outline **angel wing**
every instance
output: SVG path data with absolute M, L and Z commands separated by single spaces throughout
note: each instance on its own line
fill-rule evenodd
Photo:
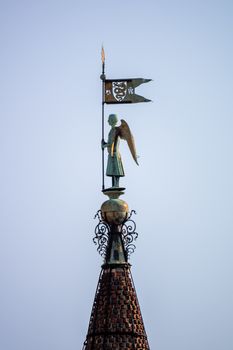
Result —
M 121 120 L 121 124 L 118 128 L 118 136 L 123 139 L 126 140 L 130 150 L 131 154 L 137 165 L 139 165 L 137 160 L 138 156 L 137 157 L 136 149 L 135 145 L 134 138 L 128 125 L 126 121 L 122 119 Z

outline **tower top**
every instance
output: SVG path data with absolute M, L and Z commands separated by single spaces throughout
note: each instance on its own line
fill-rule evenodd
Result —
M 119 194 L 117 190 L 108 191 L 109 199 L 102 204 L 101 209 L 95 216 L 100 220 L 96 227 L 94 242 L 98 245 L 98 251 L 104 258 L 104 262 L 98 283 L 90 320 L 86 341 L 84 344 L 84 350 L 149 350 L 149 346 L 137 297 L 130 269 L 131 266 L 128 261 L 129 256 L 134 250 L 135 246 L 132 242 L 137 238 L 136 225 L 131 217 L 134 212 L 129 213 L 128 203 L 118 198 Z
M 101 76 L 102 84 L 102 139 L 101 143 L 102 151 L 102 192 L 109 197 L 101 206 L 95 217 L 99 220 L 95 230 L 94 242 L 97 246 L 98 251 L 104 259 L 100 276 L 97 287 L 89 324 L 87 336 L 82 350 L 149 350 L 149 347 L 141 313 L 130 269 L 129 257 L 135 248 L 134 242 L 138 236 L 135 222 L 131 219 L 135 211 L 130 211 L 127 203 L 119 198 L 124 192 L 125 188 L 119 186 L 119 179 L 125 175 L 119 151 L 120 138 L 126 140 L 133 158 L 137 164 L 137 156 L 133 137 L 130 129 L 125 120 L 121 119 L 121 125 L 117 127 L 117 117 L 114 113 L 109 115 L 108 122 L 111 127 L 106 143 L 104 139 L 104 103 L 112 104 L 146 102 L 151 101 L 135 94 L 135 88 L 142 84 L 150 81 L 150 79 L 121 79 L 107 80 L 105 74 L 105 55 L 102 47 L 102 72 Z M 112 178 L 112 187 L 105 189 L 104 178 L 104 151 L 107 147 L 108 157 L 106 175 Z

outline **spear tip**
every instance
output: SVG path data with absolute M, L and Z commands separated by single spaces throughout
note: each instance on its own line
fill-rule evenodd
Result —
M 102 64 L 106 63 L 105 62 L 105 55 L 104 46 L 102 45 L 101 54 L 101 56 Z

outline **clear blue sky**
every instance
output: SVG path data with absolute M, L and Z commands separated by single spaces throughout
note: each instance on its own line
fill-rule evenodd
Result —
M 102 261 L 92 242 L 96 223 L 92 218 L 105 199 L 101 192 L 101 85 L 99 77 L 101 70 L 100 50 L 103 42 L 106 50 L 106 72 L 108 78 L 137 77 L 152 78 L 153 82 L 140 87 L 137 92 L 155 102 L 135 105 L 106 106 L 106 114 L 115 113 L 127 120 L 135 136 L 140 166 L 134 164 L 125 145 L 121 147 L 126 175 L 121 184 L 127 188 L 124 198 L 137 213 L 136 221 L 139 234 L 136 253 L 131 257 L 132 271 L 151 347 L 157 350 L 233 350 L 233 282 L 232 278 L 233 218 L 233 171 L 232 158 L 233 98 L 233 5 L 232 1 L 165 1 L 51 1 L 2 1 L 0 3 L 0 77 L 0 241 L 0 311 L 0 350 L 80 350 L 86 334 L 97 281 Z

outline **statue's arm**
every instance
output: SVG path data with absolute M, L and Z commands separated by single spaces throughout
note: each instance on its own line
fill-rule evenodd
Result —
M 102 139 L 101 142 L 101 148 L 103 149 L 109 146 L 109 144 L 108 143 L 103 140 L 105 139 Z

